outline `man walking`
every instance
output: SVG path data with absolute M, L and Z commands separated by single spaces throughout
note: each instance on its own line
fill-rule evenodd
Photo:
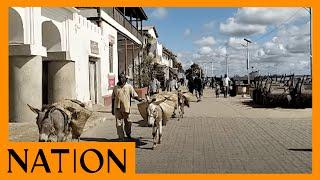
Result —
M 173 78 L 171 77 L 170 77 L 167 88 L 167 91 L 171 92 L 174 91 L 178 90 L 178 85 L 176 80 L 174 76 Z
M 124 132 L 125 131 L 126 136 L 130 139 L 131 139 L 131 124 L 132 124 L 129 118 L 130 111 L 131 105 L 131 98 L 135 99 L 139 101 L 142 101 L 141 97 L 140 99 L 132 86 L 133 85 L 128 84 L 126 76 L 123 73 L 119 75 L 119 81 L 113 91 L 112 96 L 112 114 L 115 116 L 116 120 L 117 135 L 118 134 L 120 140 L 124 141 Z M 123 124 L 124 126 L 124 130 L 123 129 Z
M 203 88 L 203 83 L 201 78 L 197 76 L 196 78 L 195 76 L 194 82 L 196 93 L 197 100 L 198 102 L 201 101 L 202 92 Z
M 194 92 L 194 77 L 190 77 L 192 78 L 188 79 L 188 83 L 187 84 L 189 91 L 189 92 L 193 94 Z
M 154 77 L 152 77 L 152 79 L 148 88 L 148 92 L 151 97 L 153 95 L 159 93 L 160 86 L 160 82 Z
M 225 74 L 223 80 L 224 95 L 224 98 L 227 98 L 229 90 L 229 82 L 231 81 L 229 77 L 228 78 L 227 74 Z

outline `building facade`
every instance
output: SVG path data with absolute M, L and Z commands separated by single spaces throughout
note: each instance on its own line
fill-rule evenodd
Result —
M 117 81 L 118 73 L 124 70 L 128 76 L 130 74 L 128 59 L 134 59 L 138 60 L 139 53 L 135 52 L 131 52 L 131 56 L 122 54 L 123 37 L 131 40 L 138 44 L 142 44 L 137 35 L 128 30 L 128 25 L 121 24 L 116 19 L 117 15 L 111 16 L 104 11 L 99 11 L 99 16 L 104 20 L 92 19 L 88 16 L 88 11 L 78 8 L 14 7 L 9 9 L 9 72 L 10 82 L 9 86 L 10 98 L 9 102 L 10 110 L 9 122 L 19 122 L 34 121 L 35 115 L 28 108 L 27 104 L 40 108 L 45 104 L 53 103 L 63 99 L 77 99 L 88 104 L 102 104 L 107 105 L 112 93 L 112 89 Z M 127 43 L 123 51 L 128 51 L 129 43 Z M 97 9 L 89 9 L 90 13 Z M 130 50 L 135 50 L 134 45 Z M 122 60 L 124 55 L 125 61 Z

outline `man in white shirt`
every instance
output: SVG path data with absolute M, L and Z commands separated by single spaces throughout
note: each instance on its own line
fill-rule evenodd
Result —
M 167 91 L 171 92 L 174 91 L 178 90 L 178 85 L 176 80 L 174 76 L 173 78 L 171 77 L 170 77 L 167 88 Z
M 152 77 L 152 79 L 148 88 L 148 92 L 151 97 L 153 95 L 159 93 L 160 86 L 160 82 L 154 77 Z
M 142 101 L 142 99 L 138 97 L 138 95 L 134 89 L 131 85 L 127 83 L 127 79 L 125 75 L 123 73 L 119 75 L 119 81 L 115 87 L 114 87 L 112 95 L 112 113 L 115 117 L 116 119 L 116 123 L 117 133 L 119 137 L 120 140 L 124 140 L 124 130 L 126 135 L 129 139 L 131 139 L 131 121 L 129 117 L 131 105 L 131 98 L 135 99 L 139 101 Z
M 229 82 L 231 81 L 229 77 L 225 74 L 223 80 L 224 95 L 225 98 L 227 98 L 229 89 Z

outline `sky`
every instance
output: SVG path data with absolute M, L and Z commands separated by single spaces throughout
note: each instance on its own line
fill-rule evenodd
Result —
M 154 25 L 159 35 L 158 41 L 175 53 L 185 69 L 189 68 L 191 64 L 196 63 L 200 64 L 204 70 L 207 69 L 207 75 L 221 75 L 226 73 L 226 60 L 227 58 L 229 76 L 238 75 L 243 75 L 247 73 L 246 57 L 246 42 L 242 39 L 246 38 L 252 41 L 249 45 L 250 70 L 259 70 L 261 74 L 310 74 L 310 16 L 308 10 L 302 7 L 292 8 L 252 8 L 144 8 L 149 19 L 143 25 Z

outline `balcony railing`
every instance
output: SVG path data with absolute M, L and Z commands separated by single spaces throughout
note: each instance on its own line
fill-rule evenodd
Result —
M 141 42 L 143 41 L 143 37 L 142 36 L 136 27 L 132 24 L 130 22 L 124 15 L 124 14 L 117 9 L 115 8 L 101 8 L 102 10 L 110 16 L 122 26 L 126 28 L 129 32 L 138 38 Z

